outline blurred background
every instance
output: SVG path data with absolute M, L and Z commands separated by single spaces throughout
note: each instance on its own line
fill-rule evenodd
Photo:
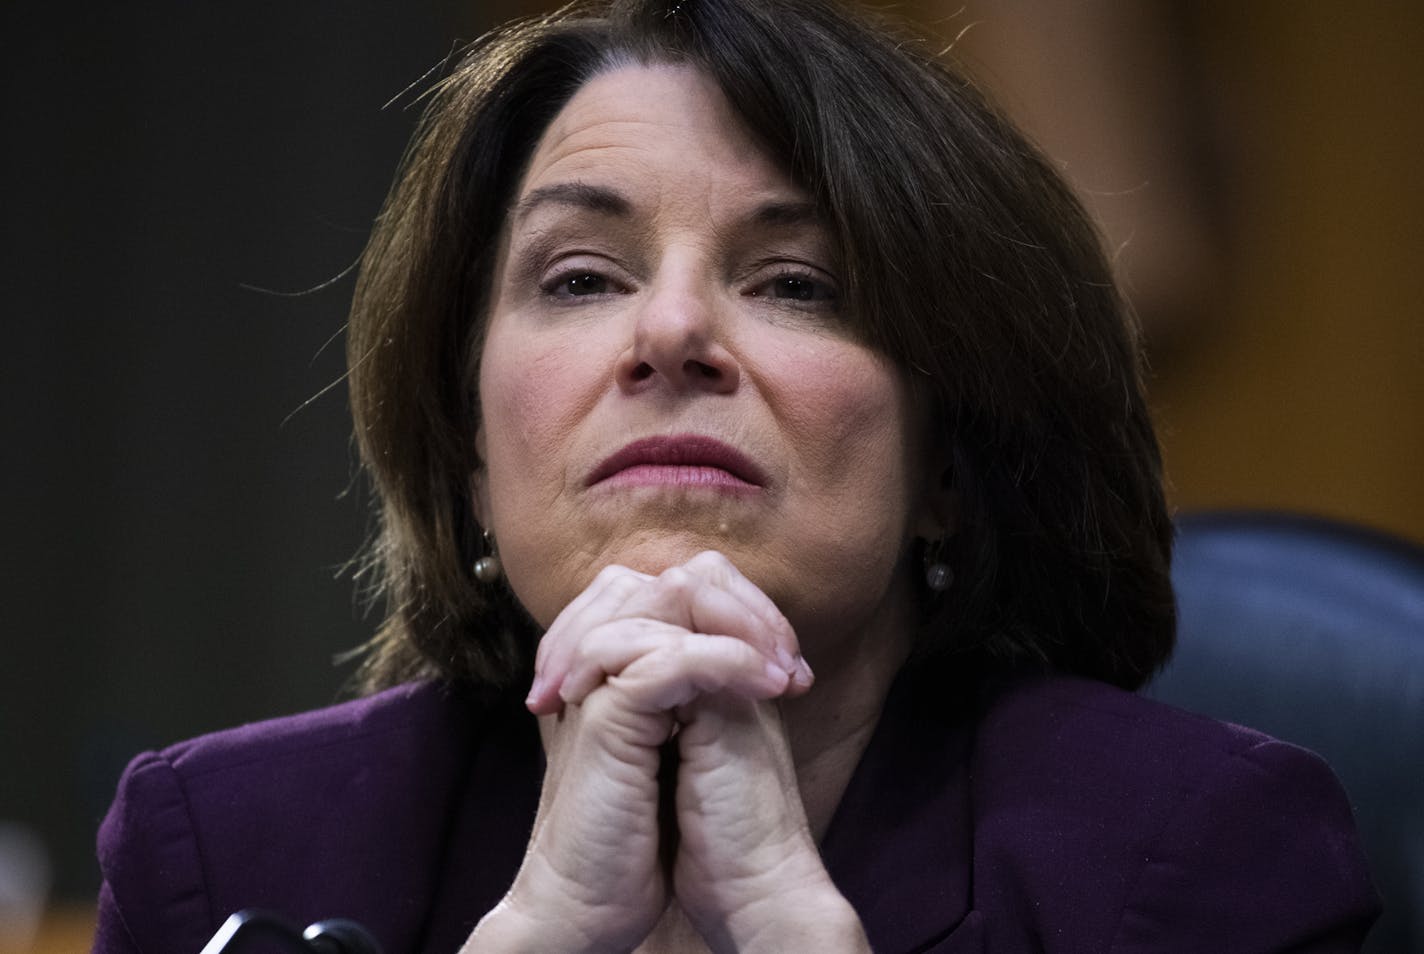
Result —
M 50 4 L 13 0 L 0 9 L 3 122 L 0 283 L 4 554 L 0 676 L 0 950 L 85 950 L 98 874 L 92 840 L 124 763 L 137 752 L 215 728 L 333 702 L 352 670 L 333 661 L 371 631 L 343 568 L 368 531 L 367 502 L 349 439 L 341 335 L 355 261 L 418 113 L 417 92 L 460 41 L 544 3 L 435 0 L 253 0 L 247 3 Z M 1152 365 L 1150 385 L 1176 508 L 1264 507 L 1344 518 L 1424 543 L 1424 195 L 1415 166 L 1424 149 L 1424 5 L 1372 0 L 1355 3 L 1202 0 L 926 0 L 894 9 L 931 31 L 1058 162 L 1095 212 L 1144 328 Z

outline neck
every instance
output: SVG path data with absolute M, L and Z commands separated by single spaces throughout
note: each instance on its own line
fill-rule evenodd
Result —
M 811 658 L 817 680 L 807 695 L 781 703 L 803 804 L 814 837 L 819 842 L 826 830 L 855 769 L 877 725 L 886 696 L 909 651 L 911 627 L 894 611 L 886 613 L 863 633 Z

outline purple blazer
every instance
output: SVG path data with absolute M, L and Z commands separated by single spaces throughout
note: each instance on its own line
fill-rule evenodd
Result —
M 1214 722 L 1094 682 L 1042 677 L 1009 685 L 970 707 L 905 677 L 898 683 L 821 846 L 830 873 L 859 913 L 878 954 L 917 952 L 1355 952 L 1378 910 L 1348 804 L 1331 771 L 1313 754 L 1246 729 Z M 301 924 L 329 917 L 353 917 L 369 927 L 389 953 L 454 954 L 482 914 L 500 900 L 520 862 L 537 803 L 543 761 L 533 718 L 519 708 L 481 708 L 466 693 L 432 684 L 412 684 L 344 705 L 210 735 L 134 759 L 98 835 L 103 884 L 94 951 L 196 954 L 230 912 L 251 906 L 280 911 Z

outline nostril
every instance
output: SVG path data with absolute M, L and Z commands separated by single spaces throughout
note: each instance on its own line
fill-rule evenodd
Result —
M 689 374 L 701 377 L 705 379 L 716 379 L 721 377 L 721 371 L 714 366 L 706 363 L 694 360 L 690 360 L 686 363 L 685 368 Z
M 645 380 L 654 374 L 654 369 L 646 362 L 639 362 L 633 369 L 631 373 L 632 380 L 636 382 L 640 382 Z

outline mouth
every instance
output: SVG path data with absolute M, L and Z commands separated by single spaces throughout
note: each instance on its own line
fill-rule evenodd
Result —
M 668 485 L 686 487 L 704 487 L 728 490 L 749 490 L 761 488 L 766 484 L 766 475 L 753 461 L 736 448 L 710 437 L 688 434 L 644 438 L 628 444 L 598 464 L 589 474 L 585 485 L 612 484 L 630 486 Z

